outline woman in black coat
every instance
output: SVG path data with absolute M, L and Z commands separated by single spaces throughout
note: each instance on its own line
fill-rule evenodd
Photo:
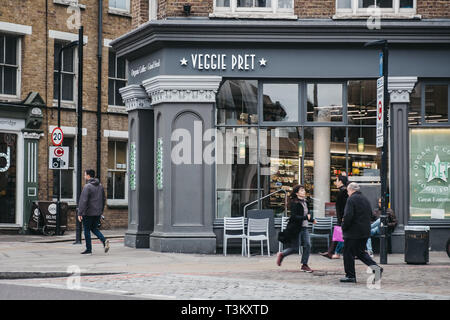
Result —
M 288 224 L 284 232 L 280 232 L 279 239 L 286 244 L 287 248 L 277 254 L 277 265 L 281 267 L 282 260 L 289 255 L 299 251 L 299 244 L 302 243 L 303 251 L 301 261 L 302 264 L 301 271 L 308 272 L 314 272 L 308 265 L 308 263 L 311 247 L 310 238 L 307 226 L 308 226 L 308 221 L 311 221 L 311 216 L 308 210 L 307 204 L 305 199 L 306 193 L 304 186 L 300 185 L 296 185 L 291 193 L 289 201 L 289 205 L 291 212 Z

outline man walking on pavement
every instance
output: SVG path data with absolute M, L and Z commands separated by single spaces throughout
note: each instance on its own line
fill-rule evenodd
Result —
M 372 269 L 375 274 L 374 282 L 380 279 L 383 269 L 377 265 L 375 261 L 371 258 L 365 250 L 367 241 L 370 236 L 370 219 L 372 211 L 369 201 L 360 191 L 360 186 L 356 183 L 352 181 L 347 187 L 349 197 L 346 204 L 342 223 L 342 227 L 344 242 L 344 267 L 346 276 L 339 281 L 344 282 L 349 282 L 356 283 L 355 262 L 355 256 Z
M 86 183 L 81 193 L 78 206 L 78 220 L 83 223 L 86 246 L 86 250 L 80 254 L 92 254 L 92 245 L 90 232 L 94 233 L 103 244 L 105 253 L 109 251 L 109 240 L 106 240 L 102 233 L 98 229 L 101 216 L 103 212 L 106 201 L 105 192 L 103 187 L 100 183 L 99 179 L 95 178 L 95 170 L 89 169 L 85 171 L 85 176 Z

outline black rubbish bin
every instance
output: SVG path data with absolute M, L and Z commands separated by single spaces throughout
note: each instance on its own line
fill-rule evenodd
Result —
M 424 264 L 428 263 L 429 259 L 429 238 L 430 226 L 405 226 L 405 262 L 409 264 Z
M 42 233 L 46 235 L 55 235 L 56 231 L 56 209 L 57 203 L 50 201 L 37 201 L 32 203 L 32 213 L 30 217 L 29 224 L 29 228 L 34 231 Z M 68 204 L 64 202 L 60 202 L 61 210 L 61 224 L 60 228 L 61 234 L 65 234 L 64 233 L 67 227 L 67 220 Z

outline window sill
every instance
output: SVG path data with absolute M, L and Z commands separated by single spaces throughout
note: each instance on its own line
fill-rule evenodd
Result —
M 77 7 L 81 9 L 86 9 L 86 5 L 85 5 L 78 3 L 76 4 L 72 4 L 72 1 L 68 0 L 53 0 L 54 5 L 55 4 L 67 6 L 73 6 Z
M 109 8 L 108 11 L 109 14 L 114 15 L 122 16 L 131 18 L 132 16 L 130 12 L 129 11 L 112 8 Z
M 285 13 L 281 13 L 263 12 L 265 13 L 259 12 L 237 12 L 233 13 L 229 12 L 217 12 L 209 14 L 209 18 L 235 18 L 258 19 L 269 19 L 274 20 L 272 19 L 283 20 L 297 20 L 298 16 L 293 14 Z
M 107 113 L 112 113 L 127 114 L 126 107 L 124 106 L 118 106 L 108 105 Z
M 61 101 L 61 108 L 72 109 L 76 110 L 76 104 L 75 102 L 67 101 Z M 58 107 L 58 102 L 57 100 L 53 100 L 53 107 Z
M 366 13 L 360 13 L 356 14 L 350 13 L 337 13 L 331 18 L 334 20 L 359 20 L 363 19 L 365 20 L 372 17 L 373 18 L 377 18 L 379 17 L 375 15 L 371 15 Z M 387 19 L 404 20 L 406 19 L 411 20 L 421 20 L 423 16 L 416 14 L 412 14 L 402 13 L 398 14 L 390 13 L 382 13 L 380 17 L 378 18 L 383 19 Z
M 0 101 L 5 102 L 22 102 L 22 101 L 19 97 L 11 95 L 6 95 L 0 94 Z
M 127 208 L 128 206 L 128 200 L 117 200 L 107 199 L 107 206 L 110 208 Z

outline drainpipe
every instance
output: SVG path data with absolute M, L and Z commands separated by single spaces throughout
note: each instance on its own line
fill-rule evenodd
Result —
M 99 0 L 98 3 L 98 51 L 97 55 L 98 65 L 97 95 L 97 166 L 96 170 L 98 178 L 101 179 L 101 170 L 100 172 L 101 164 L 101 106 L 102 84 L 102 58 L 103 40 L 102 33 L 103 17 L 102 13 L 103 9 L 103 0 Z

